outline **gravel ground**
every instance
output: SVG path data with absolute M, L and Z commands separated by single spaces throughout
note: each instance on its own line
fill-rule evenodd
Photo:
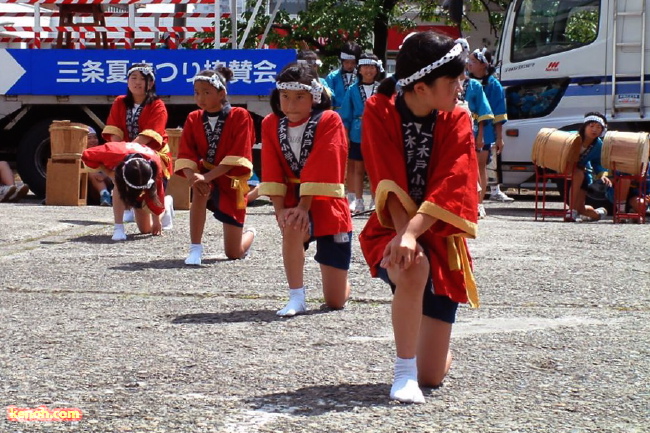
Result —
M 80 408 L 84 419 L 75 423 L 0 422 L 0 432 L 65 431 L 102 432 L 556 432 L 650 432 L 650 233 L 648 226 L 612 224 L 611 219 L 595 223 L 561 223 L 557 220 L 533 222 L 533 202 L 521 199 L 512 204 L 487 203 L 488 218 L 481 221 L 479 238 L 470 242 L 482 303 L 480 309 L 460 308 L 452 339 L 454 365 L 442 389 L 426 390 L 426 405 L 404 405 L 388 401 L 394 351 L 390 321 L 390 289 L 370 278 L 356 242 L 350 277 L 354 293 L 345 311 L 323 310 L 318 268 L 311 258 L 307 263 L 309 314 L 291 319 L 279 319 L 274 312 L 284 305 L 286 288 L 279 243 L 271 206 L 250 207 L 248 223 L 259 231 L 251 258 L 239 261 L 224 260 L 221 226 L 209 218 L 204 239 L 207 257 L 202 268 L 190 268 L 182 264 L 189 244 L 188 212 L 177 212 L 174 229 L 162 237 L 139 236 L 133 224 L 127 225 L 128 242 L 111 243 L 111 210 L 98 207 L 45 207 L 33 199 L 21 204 L 0 204 L 0 316 L 4 330 L 0 346 L 0 400 L 5 407 Z M 363 228 L 364 217 L 354 219 L 356 234 Z

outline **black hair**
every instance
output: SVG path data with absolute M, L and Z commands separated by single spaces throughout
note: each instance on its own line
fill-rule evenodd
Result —
M 414 33 L 404 41 L 397 55 L 395 72 L 393 76 L 382 80 L 377 92 L 390 97 L 395 91 L 397 80 L 406 78 L 445 56 L 455 46 L 455 41 L 447 36 L 440 35 L 430 31 Z M 430 86 L 437 78 L 444 77 L 455 78 L 463 74 L 465 67 L 465 58 L 461 55 L 433 70 L 423 77 L 403 87 L 402 91 L 412 91 L 415 84 L 422 82 Z
M 365 59 L 369 59 L 377 61 L 379 61 L 379 59 L 375 54 L 371 53 L 365 53 L 361 54 L 358 60 Z M 380 71 L 380 67 L 375 65 L 376 70 L 377 68 L 377 73 L 374 80 L 379 81 L 384 78 L 383 77 L 384 73 Z M 360 67 L 363 66 L 374 66 L 372 65 L 361 65 L 357 64 L 357 75 L 358 81 L 361 85 L 362 81 L 362 77 L 359 71 Z
M 362 53 L 362 48 L 357 44 L 353 41 L 347 41 L 342 47 L 340 51 L 346 54 L 355 56 L 356 61 L 357 59 L 358 61 Z
M 299 64 L 294 62 L 286 65 L 276 77 L 276 82 L 298 82 L 303 84 L 310 85 L 313 80 L 320 81 L 318 75 L 314 73 L 312 68 L 306 64 Z M 280 102 L 279 91 L 277 88 L 272 91 L 270 98 L 270 103 L 272 110 L 277 116 L 281 117 L 285 116 L 281 109 Z M 321 96 L 321 102 L 313 105 L 313 110 L 327 110 L 331 108 L 331 97 L 326 87 L 324 87 Z
M 138 199 L 144 193 L 158 206 L 162 207 L 157 195 L 157 188 L 155 180 L 158 173 L 159 168 L 155 161 L 149 160 L 145 160 L 141 154 L 129 154 L 124 159 L 115 169 L 115 184 L 124 203 L 128 206 L 138 206 Z M 129 187 L 126 183 L 125 178 L 133 185 L 146 185 L 149 180 L 153 179 L 154 181 L 151 187 L 146 189 L 137 189 Z
M 219 79 L 225 88 L 227 84 L 232 78 L 234 74 L 230 68 L 224 66 L 220 66 L 215 70 L 203 70 L 198 73 L 197 76 L 201 76 L 210 77 L 217 75 Z M 224 96 L 222 103 L 227 102 L 227 96 Z
M 306 61 L 315 74 L 318 76 L 319 70 L 318 72 L 319 67 L 317 63 L 319 60 L 319 56 L 315 51 L 311 50 L 299 50 L 295 59 L 299 60 Z M 300 61 L 299 63 L 303 64 Z
M 607 121 L 605 116 L 602 113 L 594 111 L 595 112 L 590 112 L 586 113 L 584 117 L 595 116 L 599 117 L 604 120 L 605 126 L 603 129 L 605 129 L 607 125 Z M 595 121 L 591 121 L 582 124 L 579 129 L 578 132 L 581 138 L 584 140 L 586 127 L 590 124 L 594 122 Z
M 471 73 L 469 74 L 470 78 L 475 78 L 482 82 L 483 86 L 487 85 L 489 81 L 489 77 L 495 74 L 497 68 L 493 64 L 493 55 L 491 51 L 486 50 L 484 54 L 487 64 L 486 75 L 480 78 L 474 77 Z M 478 57 L 476 53 L 471 54 L 476 60 L 481 61 Z
M 156 93 L 156 87 L 155 80 L 151 75 L 146 75 L 139 71 L 135 71 L 131 73 L 137 73 L 141 74 L 144 78 L 146 83 L 147 90 L 145 95 L 145 99 L 142 104 L 143 107 L 153 102 L 160 98 Z M 127 85 L 127 95 L 126 93 L 125 103 L 128 108 L 133 108 L 134 104 L 135 104 L 133 95 Z M 137 67 L 152 67 L 145 63 L 134 63 L 130 68 Z M 128 81 L 128 75 L 127 78 Z

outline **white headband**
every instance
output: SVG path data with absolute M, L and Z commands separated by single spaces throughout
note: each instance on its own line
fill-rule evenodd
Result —
M 422 78 L 430 73 L 435 69 L 449 62 L 457 57 L 467 53 L 466 47 L 469 47 L 466 41 L 462 39 L 457 39 L 455 45 L 450 50 L 450 51 L 441 58 L 429 65 L 421 69 L 407 78 L 399 79 L 397 84 L 402 87 L 406 86 Z
M 312 60 L 299 59 L 297 62 L 299 64 L 306 64 L 310 65 L 315 64 L 319 67 L 322 66 L 322 62 L 320 59 Z
M 367 65 L 369 65 L 376 66 L 379 71 L 380 72 L 384 72 L 384 68 L 383 68 L 381 60 L 377 60 L 366 58 L 358 60 L 358 66 Z
M 489 64 L 486 57 L 487 49 L 486 47 L 483 48 L 474 50 L 472 54 L 476 56 L 476 57 L 481 63 L 485 64 Z
M 323 87 L 317 80 L 312 80 L 311 85 L 307 85 L 302 83 L 296 82 L 276 82 L 276 88 L 279 90 L 305 90 L 312 94 L 314 103 L 318 104 L 321 102 L 321 98 Z
M 130 188 L 137 189 L 150 189 L 154 184 L 154 179 L 150 178 L 145 185 L 138 186 L 130 183 L 126 177 L 126 172 L 125 174 L 126 167 L 131 161 L 135 161 L 139 160 L 144 161 L 149 164 L 149 161 L 143 158 L 134 157 L 128 160 L 124 163 L 122 171 L 123 178 L 125 182 Z
M 208 82 L 214 87 L 218 90 L 225 90 L 225 86 L 217 74 L 215 74 L 211 76 L 198 75 L 193 78 L 193 83 L 196 83 L 198 81 L 204 81 Z
M 340 54 L 340 59 L 343 60 L 356 60 L 356 56 L 342 52 Z
M 138 71 L 142 73 L 144 75 L 150 75 L 155 82 L 155 75 L 152 67 L 148 66 L 134 66 L 129 69 L 127 73 L 127 77 L 131 75 L 132 72 Z
M 606 127 L 606 123 L 605 122 L 600 116 L 592 115 L 584 118 L 584 122 L 585 124 L 591 122 L 595 122 L 599 123 L 604 129 Z

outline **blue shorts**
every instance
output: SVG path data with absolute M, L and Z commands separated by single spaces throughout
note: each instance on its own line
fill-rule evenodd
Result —
M 456 314 L 458 306 L 458 303 L 443 295 L 437 295 L 433 293 L 433 286 L 431 278 L 429 277 L 426 284 L 424 292 L 422 314 L 428 317 L 452 324 L 455 323 Z M 378 278 L 389 284 L 394 295 L 396 287 L 389 278 L 387 269 L 381 267 L 377 267 L 378 273 Z
M 350 142 L 348 158 L 352 160 L 359 161 L 363 161 L 363 158 L 360 143 L 352 142 Z
M 488 153 L 487 162 L 486 160 L 486 165 L 491 163 L 492 159 L 492 154 L 491 150 L 494 145 L 494 143 L 484 143 L 484 145 L 481 150 L 482 151 L 487 151 Z
M 311 242 L 316 240 L 316 253 L 314 257 L 318 263 L 343 270 L 348 271 L 351 263 L 351 249 L 352 232 L 343 232 L 335 235 L 329 235 L 317 237 L 311 237 L 304 245 L 304 249 L 307 250 Z
M 219 188 L 215 187 L 212 190 L 212 192 L 207 204 L 207 209 L 213 213 L 214 218 L 223 223 L 226 224 L 232 225 L 236 227 L 243 228 L 243 224 L 238 222 L 235 218 L 230 215 L 226 214 L 219 209 L 220 193 Z

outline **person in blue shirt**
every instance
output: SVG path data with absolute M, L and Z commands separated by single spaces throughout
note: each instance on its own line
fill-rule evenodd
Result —
M 355 71 L 361 52 L 361 47 L 354 42 L 348 41 L 343 46 L 340 53 L 341 68 L 331 72 L 326 76 L 325 80 L 328 86 L 332 91 L 332 103 L 334 111 L 339 111 L 343 102 L 344 96 L 348 89 L 357 79 Z
M 363 114 L 366 100 L 375 94 L 384 71 L 382 63 L 377 56 L 371 53 L 363 53 L 359 59 L 358 66 L 357 81 L 350 86 L 345 96 L 339 113 L 343 121 L 349 140 L 349 149 L 347 171 L 348 200 L 352 213 L 358 213 L 366 211 L 363 199 L 363 191 L 365 170 L 361 148 L 361 121 Z M 369 205 L 370 210 L 374 205 L 374 200 Z
M 496 69 L 492 63 L 493 58 L 491 53 L 485 48 L 473 50 L 468 60 L 468 69 L 470 73 L 470 77 L 475 78 L 481 82 L 485 94 L 489 102 L 494 119 L 485 127 L 483 147 L 478 153 L 479 169 L 479 179 L 482 190 L 479 194 L 479 218 L 485 217 L 485 210 L 482 204 L 487 185 L 487 166 L 491 160 L 491 150 L 495 145 L 497 155 L 502 152 L 504 145 L 502 130 L 502 125 L 507 122 L 507 114 L 505 93 L 499 81 L 494 76 Z M 491 192 L 490 199 L 505 202 L 515 201 L 501 191 L 497 183 Z M 477 143 L 477 148 L 481 143 Z
M 598 112 L 590 112 L 585 115 L 584 121 L 578 132 L 582 141 L 577 163 L 573 171 L 571 192 L 570 213 L 564 220 L 571 222 L 577 221 L 579 217 L 583 221 L 597 221 L 608 214 L 606 209 L 602 207 L 596 209 L 586 204 L 586 194 L 589 186 L 594 182 L 594 178 L 599 179 L 609 187 L 611 186 L 611 181 L 607 176 L 607 169 L 601 165 L 601 154 L 603 143 L 601 137 L 605 134 L 607 123 L 605 116 Z

